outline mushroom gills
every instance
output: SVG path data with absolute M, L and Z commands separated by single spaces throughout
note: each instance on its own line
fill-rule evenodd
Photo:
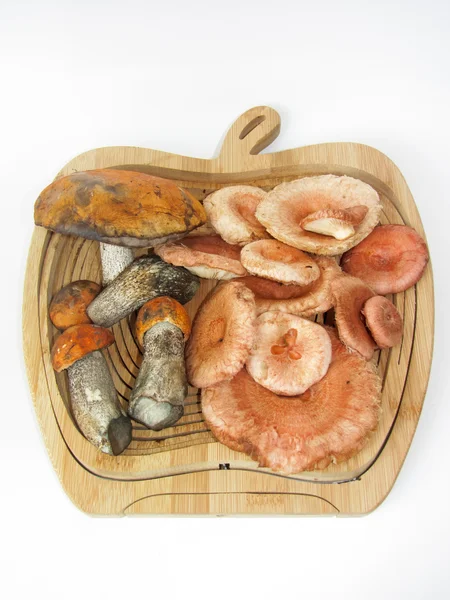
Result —
M 157 431 L 172 425 L 184 415 L 184 402 L 188 389 L 184 358 L 184 336 L 182 331 L 176 326 L 169 322 L 160 322 L 155 325 L 144 334 L 144 358 L 131 395 L 128 413 L 132 418 L 149 428 Z
M 88 441 L 105 453 L 112 455 L 118 455 L 130 444 L 132 427 L 131 422 L 122 408 L 118 399 L 116 390 L 106 361 L 101 351 L 97 350 L 78 360 L 67 369 L 69 383 L 70 399 L 73 415 L 81 431 Z

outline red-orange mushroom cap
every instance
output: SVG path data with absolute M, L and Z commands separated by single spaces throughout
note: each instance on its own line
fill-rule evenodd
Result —
M 111 345 L 114 341 L 114 335 L 110 330 L 96 325 L 88 324 L 82 324 L 73 326 L 68 328 L 56 339 L 52 348 L 51 355 L 52 366 L 57 373 L 68 368 L 78 360 L 91 353 Z
M 370 360 L 377 346 L 366 328 L 362 314 L 362 310 L 367 300 L 376 294 L 360 279 L 346 275 L 344 275 L 332 281 L 331 287 L 335 312 L 336 325 L 340 339 L 346 346 L 362 355 L 366 360 Z
M 344 271 L 363 280 L 378 294 L 382 295 L 404 291 L 415 284 L 421 278 L 429 259 L 428 249 L 424 241 L 415 230 L 407 226 L 394 224 L 376 227 L 368 237 L 342 257 L 341 266 Z
M 362 312 L 365 317 L 366 325 L 378 347 L 383 349 L 392 347 L 400 343 L 402 338 L 403 323 L 402 318 L 393 303 L 383 296 L 373 296 L 366 301 L 363 307 Z
M 259 316 L 256 321 L 255 336 L 252 349 L 246 363 L 247 371 L 259 384 L 277 394 L 291 396 L 303 393 L 326 374 L 331 360 L 331 345 L 330 338 L 325 328 L 315 323 L 297 316 L 275 311 L 269 311 Z
M 200 237 L 185 238 L 178 242 L 168 243 L 155 248 L 155 253 L 165 261 L 176 266 L 182 266 L 200 277 L 208 279 L 229 279 L 248 274 L 240 261 L 240 246 L 234 246 L 227 243 L 218 236 L 204 236 Z
M 241 252 L 241 262 L 248 272 L 260 277 L 266 278 L 286 284 L 291 285 L 308 285 L 319 278 L 320 274 L 320 269 L 314 259 L 302 251 L 282 243 L 276 240 L 260 240 L 246 245 Z
M 253 293 L 243 284 L 232 281 L 217 286 L 205 299 L 197 311 L 193 322 L 191 335 L 187 343 L 185 355 L 188 379 L 191 385 L 201 388 L 214 385 L 224 380 L 232 378 L 243 366 L 248 356 L 253 343 L 256 313 L 254 297 Z
M 215 437 L 233 450 L 244 452 L 264 467 L 269 467 L 274 471 L 289 474 L 326 467 L 332 462 L 340 462 L 350 458 L 361 450 L 367 442 L 370 432 L 376 428 L 378 423 L 381 392 L 381 382 L 373 365 L 367 362 L 357 354 L 349 352 L 337 338 L 333 331 L 329 330 L 332 346 L 332 358 L 327 374 L 303 394 L 288 398 L 277 395 L 255 382 L 244 368 L 232 380 L 223 382 L 216 386 L 202 390 L 202 410 L 206 421 Z
M 52 322 L 55 327 L 61 330 L 65 330 L 69 327 L 80 324 L 88 324 L 92 322 L 87 313 L 87 308 L 92 301 L 101 291 L 101 286 L 95 282 L 86 280 L 80 280 L 71 282 L 59 290 L 53 297 L 49 307 L 49 315 Z
M 287 244 L 311 253 L 330 256 L 340 254 L 353 247 L 366 237 L 378 223 L 381 210 L 381 204 L 377 192 L 369 185 L 357 179 L 345 176 L 324 175 L 313 177 L 308 177 L 277 185 L 260 204 L 256 212 L 256 217 L 273 237 Z M 341 240 L 304 229 L 302 223 L 306 217 L 319 211 L 331 209 L 345 210 L 366 206 L 367 212 L 360 223 L 354 225 L 354 234 L 345 239 Z

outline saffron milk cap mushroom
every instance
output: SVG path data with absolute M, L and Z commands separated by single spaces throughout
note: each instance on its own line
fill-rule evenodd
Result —
M 365 317 L 366 325 L 378 347 L 382 349 L 392 347 L 400 343 L 402 338 L 403 323 L 402 318 L 395 306 L 391 301 L 383 296 L 373 296 L 366 301 L 363 307 L 362 312 Z

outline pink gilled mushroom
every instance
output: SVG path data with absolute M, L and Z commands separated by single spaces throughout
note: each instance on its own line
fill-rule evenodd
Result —
M 320 277 L 315 281 L 307 286 L 285 285 L 258 277 L 249 276 L 237 279 L 253 291 L 255 296 L 257 315 L 271 310 L 284 312 L 304 317 L 308 317 L 328 311 L 333 305 L 331 290 L 331 281 L 343 273 L 334 259 L 329 257 L 318 256 L 314 259 L 320 270 Z
M 259 188 L 251 186 L 240 185 L 222 188 L 206 197 L 203 204 L 210 223 L 223 239 L 230 244 L 244 245 L 257 240 L 270 237 L 263 226 L 255 217 L 255 213 L 261 201 L 267 196 L 266 192 Z
M 256 330 L 252 349 L 246 363 L 246 369 L 257 383 L 277 394 L 288 396 L 294 396 L 302 393 L 325 376 L 331 360 L 331 345 L 330 338 L 324 327 L 301 317 L 274 311 L 269 311 L 259 316 L 256 321 Z
M 381 382 L 372 364 L 367 362 L 357 354 L 349 352 L 338 340 L 333 329 L 328 329 L 332 345 L 332 357 L 327 375 L 301 395 L 288 398 L 276 395 L 253 380 L 244 368 L 233 379 L 202 391 L 202 412 L 216 439 L 234 450 L 245 453 L 262 466 L 286 474 L 325 468 L 332 462 L 341 462 L 350 458 L 361 450 L 367 442 L 370 432 L 376 428 L 378 423 L 381 392 Z
M 415 284 L 421 278 L 429 259 L 428 249 L 424 241 L 415 230 L 407 226 L 394 224 L 376 227 L 368 237 L 342 257 L 341 265 L 344 271 L 363 280 L 378 294 L 382 295 L 404 291 Z
M 289 245 L 308 252 L 323 255 L 338 255 L 353 247 L 366 237 L 378 223 L 381 210 L 381 204 L 377 192 L 369 185 L 357 179 L 345 176 L 323 175 L 314 177 L 308 177 L 281 184 L 273 189 L 260 204 L 256 212 L 256 217 L 273 237 Z
M 306 286 L 318 279 L 320 275 L 320 270 L 314 259 L 305 253 L 297 249 L 282 243 L 276 240 L 260 240 L 246 245 L 241 252 L 241 260 L 242 264 L 247 270 L 251 274 L 290 285 L 297 285 Z
M 207 279 L 217 279 L 224 280 L 246 275 L 247 273 L 240 261 L 240 247 L 228 244 L 218 236 L 206 236 L 200 237 L 184 238 L 178 242 L 168 243 L 154 248 L 155 253 L 165 261 L 176 266 L 182 266 L 200 277 Z

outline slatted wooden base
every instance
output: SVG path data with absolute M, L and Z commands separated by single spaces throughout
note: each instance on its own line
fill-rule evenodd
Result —
M 174 427 L 155 433 L 134 422 L 132 443 L 122 456 L 112 457 L 101 454 L 85 440 L 78 430 L 70 412 L 66 375 L 53 373 L 49 358 L 50 349 L 57 332 L 48 320 L 48 305 L 54 293 L 70 281 L 81 279 L 100 281 L 99 247 L 96 242 L 55 234 L 37 227 L 31 244 L 24 294 L 24 348 L 32 394 L 44 437 L 55 467 L 68 494 L 81 509 L 92 514 L 361 514 L 372 510 L 384 499 L 394 482 L 410 444 L 420 414 L 431 365 L 434 308 L 431 265 L 415 287 L 392 298 L 404 318 L 403 342 L 396 348 L 379 352 L 375 358 L 383 380 L 382 413 L 379 427 L 364 450 L 347 462 L 319 471 L 286 477 L 273 474 L 242 454 L 232 451 L 215 441 L 203 419 L 197 389 L 190 388 L 184 416 Z M 66 166 L 59 175 L 86 169 L 113 167 L 140 171 L 176 179 L 200 199 L 224 185 L 247 183 L 270 189 L 279 183 L 307 175 L 327 173 L 344 174 L 360 178 L 378 190 L 383 203 L 382 223 L 407 223 L 424 235 L 417 209 L 401 174 L 389 159 L 372 148 L 354 144 L 326 144 L 270 154 L 254 155 L 277 136 L 280 123 L 278 113 L 267 107 L 257 107 L 242 115 L 230 129 L 218 158 L 210 160 L 194 159 L 145 149 L 121 147 L 94 150 L 77 157 Z M 113 327 L 116 343 L 105 352 L 121 400 L 126 407 L 142 357 L 134 337 L 133 315 Z M 216 284 L 203 280 L 199 294 L 187 306 L 192 317 L 204 296 Z

